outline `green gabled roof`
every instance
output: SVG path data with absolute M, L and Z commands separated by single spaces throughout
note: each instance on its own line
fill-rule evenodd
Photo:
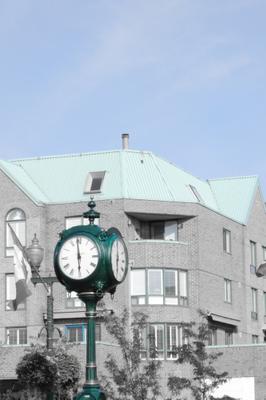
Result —
M 259 186 L 259 181 L 258 176 L 246 176 L 242 177 L 234 177 L 230 178 L 216 179 L 208 180 L 209 183 L 217 203 L 220 212 L 225 215 L 230 217 L 235 220 L 244 224 L 248 223 L 247 222 L 250 210 L 255 194 L 255 193 Z
M 204 181 L 180 169 L 150 152 L 127 150 L 110 151 L 35 158 L 9 161 L 0 161 L 0 167 L 32 200 L 38 204 L 79 202 L 88 200 L 88 194 L 84 194 L 85 183 L 89 172 L 106 171 L 100 193 L 95 195 L 95 199 L 117 199 L 121 198 L 181 202 L 200 203 L 209 208 L 241 223 L 246 223 L 255 190 L 258 185 L 258 177 L 246 177 Z

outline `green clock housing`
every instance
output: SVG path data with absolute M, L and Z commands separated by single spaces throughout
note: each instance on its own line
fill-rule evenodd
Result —
M 54 258 L 54 267 L 57 278 L 69 291 L 75 291 L 79 293 L 86 292 L 94 292 L 100 295 L 106 292 L 113 294 L 117 285 L 121 283 L 125 278 L 128 270 L 128 256 L 126 247 L 121 234 L 117 229 L 113 228 L 105 231 L 95 224 L 76 226 L 64 231 L 60 234 L 60 239 L 55 247 Z

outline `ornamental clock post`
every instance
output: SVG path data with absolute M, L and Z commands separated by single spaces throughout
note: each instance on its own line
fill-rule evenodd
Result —
M 86 309 L 87 326 L 86 365 L 86 380 L 82 391 L 76 396 L 75 400 L 105 400 L 106 397 L 101 388 L 97 378 L 95 332 L 96 305 L 106 292 L 114 294 L 118 284 L 122 283 L 126 276 L 128 268 L 128 256 L 127 249 L 121 234 L 115 227 L 105 231 L 98 226 L 94 225 L 95 218 L 99 218 L 100 214 L 94 210 L 96 205 L 92 198 L 88 204 L 89 210 L 82 215 L 89 220 L 89 225 L 76 226 L 64 231 L 60 235 L 60 239 L 55 247 L 54 258 L 54 267 L 57 278 L 69 291 L 76 291 L 80 299 L 85 303 Z

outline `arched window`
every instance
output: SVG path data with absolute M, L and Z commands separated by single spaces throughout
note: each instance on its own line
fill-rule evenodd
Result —
M 6 217 L 6 256 L 13 256 L 13 241 L 10 229 L 10 225 L 14 231 L 22 245 L 25 246 L 26 242 L 26 217 L 24 211 L 20 209 L 16 208 L 9 211 Z

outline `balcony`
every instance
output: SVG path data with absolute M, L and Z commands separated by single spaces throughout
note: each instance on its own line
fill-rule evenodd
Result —
M 134 266 L 145 267 L 161 266 L 172 267 L 180 267 L 185 268 L 189 263 L 190 254 L 189 253 L 189 247 L 188 243 L 169 240 L 162 240 L 147 239 L 143 240 L 139 240 L 129 241 L 129 247 L 128 245 L 130 259 L 134 261 Z

